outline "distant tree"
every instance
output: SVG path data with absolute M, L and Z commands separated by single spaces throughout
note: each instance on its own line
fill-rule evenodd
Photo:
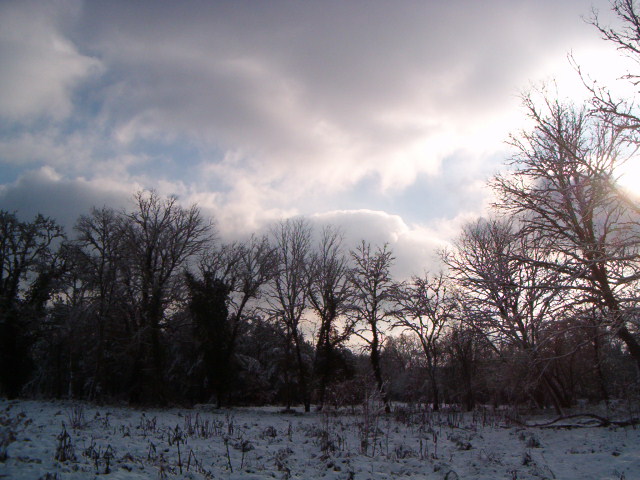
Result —
M 247 322 L 256 317 L 256 306 L 251 307 L 251 302 L 259 298 L 262 289 L 274 274 L 275 260 L 272 249 L 266 238 L 253 237 L 245 243 L 234 243 L 225 245 L 207 252 L 200 263 L 199 278 L 187 271 L 186 275 L 190 301 L 189 306 L 191 315 L 195 323 L 195 340 L 202 359 L 210 386 L 216 394 L 218 408 L 222 405 L 237 373 L 238 362 L 235 357 L 238 337 L 247 327 Z
M 386 244 L 373 250 L 370 244 L 363 241 L 356 249 L 351 251 L 353 267 L 349 276 L 354 289 L 354 296 L 352 314 L 357 322 L 364 327 L 356 334 L 365 341 L 369 351 L 371 365 L 376 383 L 385 405 L 385 409 L 389 414 L 390 410 L 389 400 L 384 384 L 380 363 L 380 354 L 385 335 L 384 330 L 386 325 L 391 321 L 395 314 L 393 303 L 395 285 L 389 272 L 394 260 L 391 252 Z
M 292 394 L 291 390 L 292 386 L 289 378 L 291 358 L 290 354 L 287 350 L 286 340 L 281 323 L 258 316 L 247 319 L 246 328 L 243 334 L 239 336 L 236 351 L 236 357 L 239 363 L 238 380 L 238 389 L 235 393 L 237 399 L 243 403 L 270 404 L 290 401 Z
M 307 269 L 308 295 L 309 306 L 319 319 L 319 326 L 317 335 L 315 369 L 319 381 L 318 394 L 318 408 L 323 409 L 327 387 L 340 362 L 340 347 L 346 342 L 353 332 L 354 325 L 352 319 L 347 314 L 351 306 L 353 295 L 353 289 L 349 279 L 349 259 L 343 250 L 343 239 L 340 231 L 334 227 L 329 226 L 322 230 L 320 240 L 316 248 L 310 256 Z
M 422 277 L 415 276 L 408 282 L 398 286 L 395 296 L 395 300 L 398 305 L 398 320 L 394 323 L 394 327 L 398 327 L 413 334 L 419 343 L 425 360 L 427 375 L 429 380 L 434 410 L 439 410 L 440 394 L 438 375 L 442 353 L 441 339 L 444 335 L 447 325 L 454 320 L 457 306 L 451 287 L 445 275 L 441 272 L 434 275 L 426 273 Z
M 163 380 L 164 362 L 162 332 L 166 325 L 165 312 L 170 305 L 182 296 L 183 276 L 179 274 L 185 266 L 208 246 L 212 238 L 211 224 L 203 219 L 199 210 L 195 205 L 188 208 L 180 207 L 175 197 L 163 198 L 153 191 L 141 191 L 134 195 L 135 209 L 124 214 L 122 231 L 127 269 L 125 285 L 132 307 L 132 323 L 137 341 L 135 362 L 132 370 L 131 385 L 132 400 L 152 399 L 161 402 L 167 396 Z
M 267 311 L 269 315 L 281 324 L 285 337 L 285 343 L 287 350 L 287 354 L 296 368 L 298 386 L 303 400 L 305 412 L 309 412 L 311 403 L 309 392 L 309 372 L 308 363 L 303 354 L 304 339 L 300 324 L 304 313 L 308 305 L 308 293 L 306 275 L 311 245 L 311 228 L 308 222 L 301 218 L 283 220 L 271 229 L 271 238 L 277 261 L 277 266 L 266 299 L 268 306 Z
M 527 375 L 521 374 L 519 379 L 530 378 L 534 390 L 541 382 L 558 410 L 569 406 L 561 394 L 561 388 L 545 367 L 548 360 L 541 356 L 541 345 L 548 340 L 544 334 L 550 331 L 545 326 L 560 317 L 572 296 L 560 296 L 562 285 L 558 273 L 542 268 L 537 262 L 549 259 L 540 245 L 532 243 L 531 238 L 521 234 L 509 220 L 483 219 L 466 226 L 458 239 L 454 242 L 455 251 L 443 257 L 454 279 L 463 289 L 467 323 L 488 339 L 498 355 L 505 361 L 514 364 L 514 351 Z
M 194 322 L 196 347 L 202 356 L 201 362 L 204 366 L 206 380 L 209 385 L 209 391 L 215 392 L 219 408 L 221 406 L 233 374 L 231 363 L 233 344 L 232 336 L 233 332 L 229 317 L 228 303 L 231 287 L 208 271 L 203 273 L 203 279 L 198 279 L 187 271 L 186 276 L 189 295 L 189 309 Z M 207 393 L 201 401 L 208 401 Z
M 465 321 L 465 308 L 463 303 L 460 319 L 455 320 L 447 332 L 442 342 L 443 352 L 445 356 L 445 374 L 443 378 L 446 399 L 451 403 L 457 403 L 465 405 L 467 411 L 472 411 L 478 402 L 487 401 L 486 392 L 487 375 L 483 371 L 483 366 L 494 358 L 493 350 L 482 333 L 478 332 Z
M 94 370 L 87 381 L 89 385 L 88 397 L 94 399 L 112 390 L 109 385 L 115 372 L 123 373 L 125 369 L 121 364 L 118 369 L 114 363 L 129 363 L 130 358 L 123 355 L 123 346 L 127 341 L 125 334 L 127 328 L 124 322 L 126 315 L 122 305 L 127 301 L 123 298 L 122 286 L 123 264 L 125 256 L 121 215 L 110 208 L 104 207 L 100 209 L 93 207 L 89 215 L 81 215 L 75 225 L 76 237 L 75 245 L 77 249 L 73 256 L 73 273 L 82 287 L 80 298 L 69 299 L 69 305 L 82 310 L 82 315 L 90 322 L 90 335 L 96 340 L 85 345 L 83 355 L 85 363 L 93 365 Z
M 277 257 L 266 236 L 262 237 L 252 236 L 248 241 L 240 243 L 233 243 L 222 248 L 217 256 L 218 260 L 208 261 L 206 269 L 213 269 L 219 277 L 232 286 L 230 301 L 230 313 L 234 327 L 235 337 L 243 319 L 255 318 L 258 314 L 258 307 L 254 302 L 262 297 L 268 283 L 277 272 Z
M 40 322 L 45 314 L 45 307 L 55 287 L 55 283 L 62 275 L 65 268 L 60 249 L 64 238 L 63 229 L 52 220 L 39 214 L 32 222 L 22 222 L 14 214 L 0 210 L 0 385 L 8 397 L 13 398 L 20 394 L 22 387 L 28 379 L 33 366 L 30 350 L 37 337 Z
M 393 400 L 410 403 L 431 403 L 429 396 L 431 388 L 429 382 L 424 353 L 419 341 L 415 335 L 409 332 L 404 332 L 397 335 L 390 335 L 385 342 L 382 349 L 380 358 L 383 371 L 393 373 L 388 376 L 386 386 L 388 395 Z

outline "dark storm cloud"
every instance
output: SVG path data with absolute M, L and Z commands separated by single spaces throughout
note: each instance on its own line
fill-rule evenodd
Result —
M 131 189 L 124 185 L 113 182 L 89 181 L 82 179 L 69 179 L 61 176 L 53 170 L 45 167 L 39 170 L 27 172 L 13 183 L 0 186 L 0 206 L 4 210 L 17 212 L 22 219 L 30 219 L 40 213 L 54 219 L 63 226 L 68 233 L 72 233 L 73 226 L 80 215 L 88 214 L 92 207 L 108 206 L 115 209 L 123 208 L 130 205 L 131 199 Z

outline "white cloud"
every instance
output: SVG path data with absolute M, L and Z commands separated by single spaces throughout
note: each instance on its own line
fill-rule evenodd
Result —
M 486 3 L 426 4 L 418 1 L 399 4 L 329 2 L 321 6 L 277 1 L 261 8 L 240 3 L 225 5 L 214 3 L 204 6 L 115 2 L 90 6 L 87 21 L 88 43 L 100 53 L 110 71 L 120 78 L 105 106 L 117 123 L 115 136 L 122 144 L 184 136 L 228 150 L 246 152 L 243 168 L 271 182 L 284 182 L 295 199 L 312 190 L 338 191 L 350 187 L 365 177 L 376 175 L 383 190 L 405 188 L 420 174 L 437 175 L 443 159 L 464 145 L 483 154 L 505 139 L 512 125 L 517 92 L 533 77 L 550 75 L 548 56 L 563 56 L 589 27 L 578 18 L 586 7 L 579 2 L 496 2 Z
M 349 249 L 353 249 L 363 240 L 375 247 L 387 244 L 393 252 L 395 259 L 393 273 L 400 279 L 405 279 L 414 274 L 419 274 L 426 270 L 435 271 L 441 269 L 438 255 L 438 251 L 445 247 L 452 238 L 447 236 L 455 229 L 448 227 L 439 231 L 434 229 L 419 225 L 408 225 L 401 216 L 387 213 L 382 211 L 360 210 L 326 212 L 311 216 L 311 220 L 320 228 L 325 225 L 333 225 L 340 228 L 344 232 L 345 244 Z M 444 227 L 447 222 L 441 221 L 439 226 Z
M 44 115 L 58 119 L 68 116 L 71 112 L 73 88 L 90 75 L 100 71 L 101 65 L 99 61 L 80 53 L 74 44 L 58 30 L 58 23 L 77 14 L 77 2 L 55 2 L 13 1 L 0 4 L 0 60 L 4 70 L 0 78 L 0 116 L 11 121 L 33 121 Z
M 22 123 L 20 128 L 0 130 L 0 162 L 33 170 L 44 165 L 51 169 L 24 172 L 16 182 L 0 187 L 3 203 L 35 209 L 35 201 L 70 218 L 101 198 L 117 199 L 141 186 L 179 195 L 182 202 L 195 202 L 217 218 L 222 235 L 228 238 L 248 234 L 279 218 L 305 213 L 318 221 L 334 221 L 373 243 L 390 242 L 396 251 L 399 272 L 434 263 L 433 252 L 453 235 L 467 216 L 481 214 L 489 197 L 482 187 L 505 150 L 504 139 L 524 121 L 516 94 L 532 81 L 553 76 L 570 50 L 586 55 L 602 43 L 595 31 L 578 17 L 590 8 L 581 0 L 568 1 L 408 2 L 259 2 L 113 2 L 4 3 L 0 8 L 0 56 L 4 67 L 0 82 L 0 116 Z M 399 208 L 389 207 L 405 190 L 415 196 Z M 429 219 L 415 220 L 421 208 Z M 366 189 L 367 200 L 357 197 Z

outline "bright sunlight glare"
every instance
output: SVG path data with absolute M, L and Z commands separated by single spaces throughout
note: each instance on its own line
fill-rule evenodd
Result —
M 640 158 L 634 158 L 629 160 L 624 164 L 619 167 L 618 183 L 623 189 L 637 197 L 640 198 Z

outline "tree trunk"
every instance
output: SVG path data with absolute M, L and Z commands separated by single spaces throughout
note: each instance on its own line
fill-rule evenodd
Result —
M 328 363 L 330 359 L 329 347 L 326 345 L 318 346 L 318 358 L 316 361 L 316 370 L 319 381 L 317 403 L 318 401 L 318 410 L 321 411 L 324 407 L 327 386 L 329 378 L 329 372 Z
M 635 361 L 637 365 L 638 370 L 640 373 L 640 345 L 635 338 L 627 328 L 627 327 L 623 325 L 617 328 L 616 334 L 625 344 L 629 352 Z
M 306 369 L 303 361 L 301 352 L 299 335 L 297 331 L 294 331 L 294 339 L 295 347 L 296 359 L 298 366 L 298 379 L 302 396 L 304 407 L 306 413 L 310 412 L 310 406 L 311 404 L 308 391 Z
M 541 376 L 544 385 L 551 398 L 553 404 L 557 414 L 561 416 L 564 415 L 564 407 L 569 407 L 563 400 L 561 395 L 553 381 L 546 373 L 542 373 Z
M 166 402 L 166 392 L 163 380 L 163 366 L 164 360 L 161 346 L 159 325 L 155 322 L 150 331 L 151 337 L 151 364 L 150 393 L 152 397 L 152 401 L 161 403 L 162 404 Z
M 333 320 L 326 320 L 322 322 L 317 348 L 318 354 L 315 367 L 317 377 L 319 378 L 318 395 L 318 410 L 324 409 L 327 388 L 331 380 L 332 373 L 335 367 L 334 348 L 331 342 L 330 335 L 330 326 Z
M 600 290 L 605 304 L 613 317 L 613 321 L 611 326 L 615 335 L 624 342 L 630 354 L 635 361 L 639 372 L 640 372 L 640 345 L 635 337 L 627 328 L 622 317 L 623 312 L 618 301 L 610 287 L 606 271 L 602 266 L 594 265 L 591 270 L 596 286 Z
M 375 380 L 379 391 L 382 397 L 385 407 L 385 412 L 390 414 L 391 410 L 389 400 L 385 389 L 381 371 L 380 362 L 379 342 L 377 333 L 374 329 L 373 334 L 373 338 L 371 344 L 371 353 L 370 358 Z
M 594 357 L 596 369 L 598 377 L 598 381 L 602 396 L 606 406 L 609 407 L 609 397 L 606 386 L 604 373 L 602 369 L 602 363 L 600 351 L 600 343 L 598 327 L 596 327 L 594 336 L 593 334 L 593 339 Z
M 286 405 L 285 409 L 288 411 L 291 410 L 293 393 L 292 392 L 292 382 L 290 373 L 290 368 L 292 363 L 291 346 L 291 338 L 288 332 L 284 340 L 284 362 L 283 369 L 286 397 L 285 401 Z
M 98 338 L 98 343 L 96 355 L 96 362 L 94 372 L 94 376 L 91 388 L 89 394 L 89 398 L 94 401 L 98 400 L 98 395 L 103 397 L 105 393 L 104 391 L 105 379 L 104 369 L 105 345 L 105 333 L 104 320 L 101 313 L 99 313 Z
M 433 398 L 433 411 L 439 411 L 439 405 L 440 401 L 439 396 L 439 391 L 437 383 L 436 376 L 435 366 L 429 366 L 429 377 L 431 385 L 431 389 Z

